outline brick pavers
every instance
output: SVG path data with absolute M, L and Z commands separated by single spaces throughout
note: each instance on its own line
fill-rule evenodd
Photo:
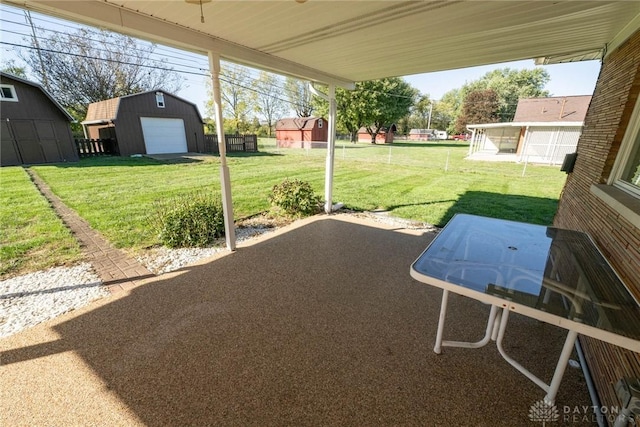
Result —
M 53 193 L 48 185 L 31 168 L 25 168 L 36 186 L 44 197 L 49 201 L 55 211 L 66 225 L 72 232 L 79 242 L 87 261 L 91 263 L 94 269 L 111 292 L 127 290 L 136 285 L 136 281 L 155 276 L 154 274 L 136 260 L 120 250 L 114 247 L 96 231 L 82 218 L 74 211 L 68 207 Z

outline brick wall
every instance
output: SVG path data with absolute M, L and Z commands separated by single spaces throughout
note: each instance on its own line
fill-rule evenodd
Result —
M 554 224 L 560 227 L 571 228 L 588 232 L 633 293 L 640 300 L 640 230 L 629 223 L 600 199 L 590 192 L 591 184 L 605 184 L 610 173 L 640 91 L 640 30 L 608 56 L 603 63 L 594 94 L 585 119 L 585 127 L 578 143 L 578 156 L 574 171 L 568 177 L 560 201 Z M 623 376 L 640 376 L 640 354 L 629 351 L 585 337 L 580 337 L 603 406 L 620 406 L 613 386 Z

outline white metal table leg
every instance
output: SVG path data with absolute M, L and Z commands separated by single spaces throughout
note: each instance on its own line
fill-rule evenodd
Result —
M 443 290 L 442 297 L 441 308 L 440 312 L 435 345 L 434 350 L 435 353 L 439 354 L 441 353 L 442 339 L 445 320 L 449 291 L 447 290 Z
M 475 342 L 447 341 L 443 341 L 443 333 L 448 302 L 449 291 L 443 289 L 441 307 L 434 351 L 435 353 L 440 354 L 443 346 L 469 348 L 479 348 L 486 345 L 491 339 L 495 339 L 496 324 L 499 323 L 499 315 L 500 317 L 499 307 L 492 305 L 490 311 L 485 332 L 485 336 L 479 341 Z
M 519 363 L 508 355 L 506 353 L 503 348 L 502 343 L 508 321 L 509 311 L 506 307 L 502 311 L 502 316 L 497 337 L 496 344 L 499 352 L 506 361 L 541 388 L 545 391 L 549 392 L 549 386 L 543 381 L 533 374 Z
M 503 308 L 502 314 L 496 343 L 498 350 L 504 359 L 515 368 L 541 388 L 547 393 L 544 399 L 548 404 L 553 404 L 572 351 L 577 337 L 577 332 L 569 330 L 551 382 L 549 385 L 537 377 L 508 355 L 506 353 L 503 348 L 502 343 L 508 321 L 509 311 L 507 308 Z
M 544 399 L 547 403 L 553 404 L 568 362 L 573 350 L 577 336 L 577 331 L 570 330 L 567 335 L 561 354 L 559 359 L 551 382 L 549 386 L 549 390 Z

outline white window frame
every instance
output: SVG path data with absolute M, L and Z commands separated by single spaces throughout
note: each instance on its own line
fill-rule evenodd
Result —
M 155 94 L 156 98 L 156 104 L 158 108 L 165 108 L 166 103 L 165 102 L 164 93 L 160 92 L 156 92 Z
M 4 96 L 4 92 L 0 90 L 0 100 L 3 101 L 14 102 L 18 102 L 18 98 L 16 93 L 15 88 L 13 85 L 5 84 L 0 84 L 0 88 L 3 89 L 9 89 L 11 93 L 12 96 L 8 98 Z
M 323 119 L 321 118 L 319 119 L 318 120 L 318 128 L 321 128 L 319 129 L 323 128 Z
M 593 184 L 590 188 L 591 193 L 599 198 L 612 209 L 636 227 L 640 229 L 640 192 L 638 188 L 620 179 L 626 167 L 631 160 L 631 154 L 636 143 L 640 144 L 640 99 L 636 104 L 632 113 L 630 121 L 624 136 L 610 175 L 606 184 Z
M 640 97 L 633 110 L 629 124 L 622 141 L 621 146 L 615 161 L 609 178 L 607 183 L 616 187 L 640 199 L 640 188 L 622 180 L 621 177 L 631 159 L 631 155 L 636 143 L 640 145 Z

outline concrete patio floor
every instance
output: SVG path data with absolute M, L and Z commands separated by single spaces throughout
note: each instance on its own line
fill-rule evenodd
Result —
M 408 268 L 434 236 L 347 215 L 316 216 L 239 246 L 236 252 L 223 254 L 180 271 L 142 280 L 135 287 L 0 341 L 0 425 L 187 426 L 345 425 L 352 426 L 432 426 L 436 425 L 511 426 L 542 425 L 529 419 L 529 408 L 544 397 L 544 392 L 505 362 L 493 344 L 478 350 L 446 348 L 440 356 L 432 352 L 442 292 L 411 279 Z M 566 333 L 556 327 L 513 314 L 505 341 L 506 351 L 539 376 L 549 382 Z M 445 339 L 474 339 L 482 336 L 488 307 L 468 299 L 451 295 Z M 581 370 L 568 368 L 556 401 L 561 419 L 551 425 L 596 425 L 591 422 L 563 421 L 562 407 L 591 406 Z

